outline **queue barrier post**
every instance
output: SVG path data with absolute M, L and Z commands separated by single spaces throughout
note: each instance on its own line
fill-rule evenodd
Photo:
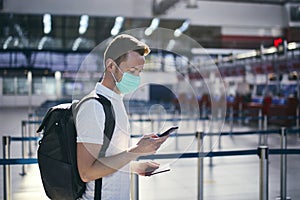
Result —
M 144 129 L 143 128 L 143 121 L 144 121 L 141 113 L 139 113 L 139 117 L 140 129 L 141 133 L 143 133 Z
M 33 156 L 32 145 L 32 141 L 28 141 L 28 156 L 31 157 Z M 31 134 L 32 130 L 31 124 L 32 125 L 29 120 L 28 122 L 24 122 L 28 124 L 27 125 L 28 129 L 27 127 L 28 132 L 27 137 L 32 137 L 32 132 Z
M 258 149 L 258 155 L 260 159 L 259 176 L 259 200 L 268 200 L 268 195 L 269 181 L 268 176 L 269 171 L 268 160 L 269 150 L 267 146 L 259 146 Z
M 206 128 L 206 122 L 205 118 L 209 116 L 208 115 L 206 111 L 207 111 L 206 108 L 206 103 L 203 103 L 202 106 L 201 117 L 205 120 L 202 120 L 203 132 L 205 132 Z
M 209 147 L 211 151 L 213 148 L 213 137 L 215 134 L 215 132 L 213 131 L 207 134 L 209 134 Z M 209 166 L 212 167 L 213 167 L 213 157 L 209 157 Z M 213 117 L 212 115 L 210 119 L 212 123 L 214 123 L 213 118 Z M 220 136 L 221 138 L 221 135 Z
M 194 122 L 194 126 L 195 124 L 194 129 L 195 130 L 199 129 L 198 128 L 198 119 L 200 119 L 200 114 L 199 117 L 197 113 L 193 114 L 195 115 Z
M 21 130 L 22 138 L 25 138 L 26 136 L 26 126 L 25 121 L 22 121 L 22 128 Z M 24 159 L 26 154 L 25 142 L 23 139 L 21 142 L 22 156 L 23 160 Z M 22 170 L 20 174 L 22 176 L 26 175 L 25 169 L 25 165 L 23 163 L 22 168 Z
M 196 132 L 197 141 L 198 141 L 197 147 L 198 155 L 198 168 L 197 173 L 198 171 L 198 177 L 197 181 L 198 185 L 197 190 L 197 194 L 198 200 L 203 200 L 203 178 L 204 180 L 203 173 L 203 161 L 202 150 L 200 149 L 203 149 L 203 136 L 204 136 L 203 132 Z
M 238 120 L 239 126 L 241 126 L 243 121 L 242 113 L 243 111 L 243 107 L 242 102 L 239 102 L 238 107 L 239 112 L 238 115 Z
M 300 119 L 299 114 L 299 110 L 300 108 L 298 103 L 296 110 L 296 128 L 299 129 L 300 127 L 300 120 L 299 117 Z M 298 131 L 297 137 L 298 135 L 298 140 L 300 138 L 300 134 Z
M 205 110 L 207 110 L 205 108 L 205 104 L 203 104 L 202 107 L 202 118 L 203 118 L 202 122 L 203 132 L 207 131 L 206 130 L 206 122 L 205 118 L 207 117 Z
M 267 131 L 268 129 L 268 116 L 266 115 L 264 115 L 264 130 Z M 263 143 L 263 145 L 267 145 L 268 143 L 268 134 L 264 134 Z
M 154 132 L 154 119 L 152 118 L 150 119 L 151 125 L 151 131 Z
M 280 197 L 277 197 L 276 200 L 291 200 L 291 198 L 289 197 L 287 197 L 287 154 L 283 154 L 283 153 L 279 156 L 281 157 L 280 161 Z M 287 140 L 286 135 L 287 137 L 287 132 L 285 127 L 282 127 L 281 130 L 281 141 L 280 139 L 281 145 L 281 150 L 286 150 L 287 148 Z
M 263 122 L 262 110 L 260 109 L 259 108 L 258 119 L 258 130 L 262 130 Z M 258 144 L 261 145 L 262 143 L 262 135 L 260 134 L 258 135 L 259 139 Z
M 129 120 L 130 127 L 133 127 L 133 122 L 132 117 L 133 119 L 133 113 L 132 112 L 128 112 L 130 113 L 128 114 L 130 119 L 132 120 Z
M 230 133 L 234 132 L 233 131 L 234 116 L 234 110 L 232 105 L 230 108 L 230 112 L 229 110 L 230 114 L 229 116 L 230 120 Z
M 139 178 L 137 174 L 132 173 L 132 180 L 133 184 L 132 185 L 131 192 L 132 200 L 139 200 Z
M 21 122 L 22 130 L 22 137 L 34 137 L 31 132 L 32 132 L 32 128 L 31 126 L 36 124 L 40 124 L 42 122 L 38 120 L 24 120 Z M 24 158 L 27 153 L 29 157 L 32 157 L 34 153 L 33 154 L 32 147 L 32 141 L 29 140 L 28 143 L 28 154 L 25 150 L 25 147 L 24 142 L 26 141 L 22 141 L 22 151 L 24 155 L 23 159 Z
M 8 163 L 7 165 L 3 165 L 3 199 L 6 200 L 11 200 L 11 183 L 10 166 Z M 10 136 L 4 136 L 2 137 L 3 151 L 3 158 L 5 159 L 9 159 L 10 157 L 10 146 L 11 140 Z
M 263 146 L 259 148 L 260 152 L 259 154 L 260 160 L 260 183 L 267 183 L 265 184 L 260 184 L 260 193 L 261 199 L 259 200 L 263 200 L 267 199 L 268 195 L 268 153 L 269 155 L 268 147 L 264 146 Z M 10 200 L 11 198 L 11 187 L 10 172 L 10 168 L 9 164 L 5 163 L 3 172 L 4 178 L 3 177 L 4 183 L 4 200 Z M 10 144 L 12 140 L 13 139 L 9 136 L 3 136 L 3 158 L 8 159 L 6 158 L 10 158 Z M 202 151 L 201 153 L 202 158 L 199 161 L 201 167 L 201 161 L 202 163 L 202 168 L 199 168 L 199 188 L 199 196 L 201 196 L 201 191 L 200 193 L 201 189 L 203 195 L 203 159 L 204 155 Z M 139 192 L 138 188 L 139 182 L 137 174 L 134 181 L 136 186 L 136 189 L 133 194 L 134 194 L 135 199 L 139 199 Z M 199 158 L 199 152 L 198 150 L 197 156 L 195 156 Z M 298 130 L 290 130 L 293 131 L 300 131 Z M 19 163 L 24 165 L 24 162 Z M 33 163 L 32 162 L 31 160 L 29 164 Z M 202 169 L 202 173 L 201 175 L 201 171 L 200 169 Z M 33 138 L 29 138 L 30 140 Z M 210 156 L 208 157 L 212 157 L 214 156 Z M 201 134 L 205 135 L 204 133 Z M 201 142 L 198 143 L 201 144 Z M 203 135 L 202 138 L 203 140 Z M 202 183 L 202 188 L 201 186 Z

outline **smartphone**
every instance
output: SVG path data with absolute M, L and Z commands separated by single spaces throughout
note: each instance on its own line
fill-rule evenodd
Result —
M 152 172 L 147 172 L 146 171 L 145 176 L 150 176 L 161 173 L 170 171 L 172 169 L 169 168 L 167 169 L 160 170 L 158 169 Z
M 168 129 L 168 130 L 163 133 L 158 135 L 160 137 L 167 136 L 168 135 L 177 129 L 178 129 L 178 126 L 175 126 Z

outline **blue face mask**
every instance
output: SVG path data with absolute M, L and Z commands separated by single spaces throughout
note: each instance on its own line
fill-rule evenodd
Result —
M 138 76 L 131 74 L 127 72 L 124 72 L 124 73 L 119 69 L 123 74 L 121 81 L 118 82 L 112 72 L 112 75 L 116 82 L 116 86 L 121 93 L 123 94 L 127 94 L 133 92 L 139 87 L 140 83 L 140 76 Z

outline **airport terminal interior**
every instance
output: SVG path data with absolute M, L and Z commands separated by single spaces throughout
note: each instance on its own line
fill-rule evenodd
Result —
M 102 77 L 104 70 L 103 54 L 108 44 L 116 36 L 123 33 L 129 34 L 149 45 L 151 52 L 145 58 L 146 62 L 141 77 L 141 84 L 135 92 L 125 95 L 123 99 L 130 123 L 131 144 L 135 144 L 144 134 L 158 134 L 172 126 L 179 127 L 168 139 L 154 155 L 139 158 L 143 160 L 152 160 L 159 163 L 161 169 L 167 168 L 171 170 L 148 177 L 131 175 L 131 200 L 235 200 L 300 199 L 300 107 L 300 0 L 294 0 L 97 0 L 86 1 L 72 0 L 21 0 L 0 0 L 0 134 L 2 141 L 0 151 L 0 199 L 8 200 L 49 199 L 44 190 L 37 161 L 37 151 L 42 133 L 35 132 L 50 107 L 80 99 L 94 89 L 95 85 Z

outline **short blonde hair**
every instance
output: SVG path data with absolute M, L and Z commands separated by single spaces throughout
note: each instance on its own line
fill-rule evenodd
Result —
M 109 44 L 106 49 L 104 53 L 104 64 L 108 58 L 112 59 L 113 60 L 118 64 L 125 59 L 126 59 L 126 56 L 129 51 L 134 51 L 138 53 L 143 56 L 145 56 L 149 54 L 150 53 L 150 49 L 148 45 L 147 45 L 143 42 L 132 36 L 127 34 L 121 34 L 114 38 Z

